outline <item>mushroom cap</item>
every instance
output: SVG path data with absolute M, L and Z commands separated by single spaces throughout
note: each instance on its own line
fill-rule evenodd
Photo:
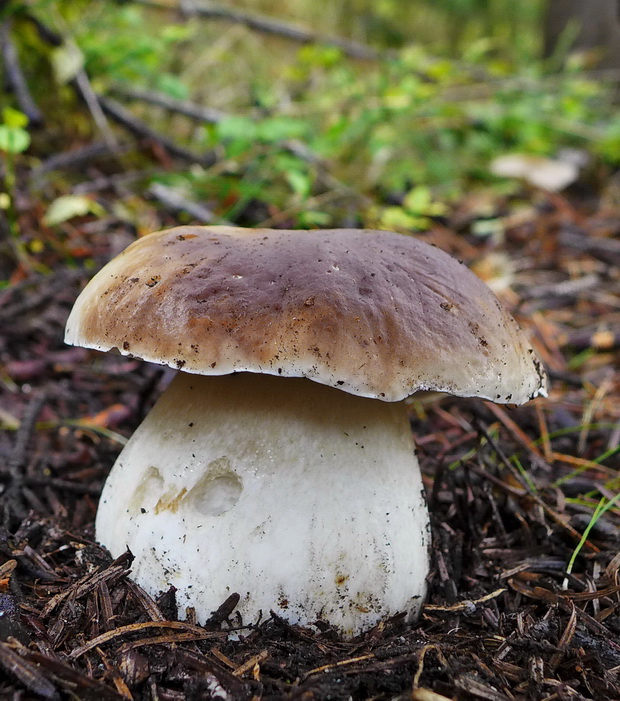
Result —
M 154 233 L 137 240 L 109 263 L 89 283 L 78 298 L 66 325 L 66 343 L 104 350 L 117 349 L 122 353 L 202 375 L 221 375 L 241 371 L 307 378 L 358 395 L 396 402 L 419 390 L 445 391 L 460 396 L 478 396 L 499 402 L 520 403 L 545 392 L 545 375 L 523 332 L 486 285 L 461 263 L 439 249 L 411 237 L 390 232 L 361 230 L 281 230 L 186 226 Z

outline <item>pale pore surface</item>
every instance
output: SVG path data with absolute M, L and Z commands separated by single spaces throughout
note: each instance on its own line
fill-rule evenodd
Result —
M 179 373 L 120 455 L 105 486 L 97 518 L 97 537 L 117 557 L 128 546 L 134 554 L 133 576 L 151 595 L 175 585 L 181 615 L 186 606 L 194 606 L 202 622 L 234 591 L 241 595 L 239 609 L 245 622 L 255 620 L 260 609 L 266 616 L 271 608 L 290 621 L 308 623 L 322 617 L 352 635 L 384 617 L 405 610 L 415 616 L 425 595 L 428 566 L 428 517 L 411 432 L 403 404 L 361 398 L 302 379 L 288 379 L 246 374 L 207 378 Z

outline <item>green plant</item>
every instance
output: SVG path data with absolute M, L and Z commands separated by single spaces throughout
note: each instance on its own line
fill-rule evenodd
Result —
M 617 119 L 608 101 L 607 87 L 578 72 L 548 76 L 541 66 L 524 66 L 519 75 L 504 76 L 501 72 L 481 83 L 475 76 L 475 65 L 464 68 L 462 64 L 446 60 L 434 62 L 421 49 L 405 50 L 391 62 L 360 72 L 340 55 L 331 52 L 327 62 L 321 52 L 302 49 L 290 73 L 294 80 L 289 89 L 299 95 L 277 115 L 234 117 L 211 129 L 206 144 L 222 150 L 235 166 L 226 176 L 228 189 L 234 189 L 235 171 L 244 175 L 236 180 L 240 188 L 248 192 L 248 182 L 257 183 L 251 173 L 259 173 L 262 196 L 283 209 L 305 196 L 309 208 L 314 207 L 314 198 L 327 190 L 321 170 L 297 158 L 275 158 L 284 139 L 300 138 L 319 162 L 327 163 L 339 184 L 358 194 L 358 200 L 375 199 L 377 193 L 398 193 L 403 204 L 384 207 L 380 201 L 361 208 L 362 221 L 379 221 L 383 227 L 424 228 L 429 218 L 443 213 L 440 201 L 445 202 L 471 186 L 501 184 L 488 167 L 497 154 L 514 151 L 552 157 L 560 148 L 572 146 L 597 152 L 611 164 L 620 161 Z M 338 209 L 331 207 L 329 217 L 338 219 Z M 481 69 L 487 67 L 484 53 L 479 57 Z M 218 173 L 210 184 L 217 188 Z
M 447 212 L 446 204 L 434 200 L 431 189 L 426 186 L 420 185 L 410 190 L 404 198 L 401 206 L 393 206 L 385 207 L 377 213 L 378 219 L 378 227 L 393 230 L 403 230 L 427 229 L 431 222 L 431 218 L 443 215 Z
M 5 107 L 2 111 L 2 122 L 0 126 L 0 155 L 4 164 L 2 173 L 3 183 L 0 187 L 0 210 L 3 210 L 11 237 L 11 244 L 17 259 L 23 263 L 28 262 L 28 256 L 24 245 L 19 235 L 15 205 L 15 192 L 16 180 L 15 159 L 30 146 L 30 135 L 26 128 L 29 119 L 23 113 L 11 107 Z
M 427 227 L 431 218 L 443 215 L 445 204 L 472 187 L 507 187 L 490 172 L 489 164 L 496 156 L 513 151 L 551 157 L 564 147 L 585 148 L 611 167 L 620 162 L 620 123 L 612 103 L 610 87 L 594 79 L 575 61 L 562 73 L 547 74 L 545 64 L 533 60 L 535 40 L 521 37 L 521 28 L 533 31 L 541 2 L 530 0 L 503 13 L 501 1 L 460 0 L 456 3 L 417 0 L 415 13 L 405 16 L 396 0 L 346 0 L 347 7 L 378 43 L 399 32 L 408 40 L 379 60 L 363 63 L 352 61 L 339 49 L 314 43 L 299 48 L 247 31 L 195 19 L 179 21 L 131 3 L 118 6 L 102 0 L 45 2 L 32 5 L 67 40 L 51 54 L 60 84 L 74 75 L 75 67 L 84 68 L 96 92 L 105 95 L 122 85 L 205 103 L 230 114 L 215 124 L 202 124 L 174 115 L 156 108 L 135 101 L 126 105 L 147 123 L 196 153 L 209 149 L 219 157 L 215 167 L 186 169 L 179 172 L 187 197 L 212 203 L 217 216 L 228 219 L 244 218 L 252 201 L 262 203 L 245 222 L 285 221 L 307 226 L 336 224 L 353 211 L 358 223 L 410 229 Z M 319 13 L 313 5 L 299 3 L 299 17 L 326 33 L 345 30 L 337 10 Z M 458 57 L 447 39 L 450 12 L 459 19 L 451 23 L 461 29 Z M 281 0 L 263 0 L 262 9 L 275 15 L 283 9 Z M 440 22 L 428 38 L 422 33 L 432 21 Z M 513 33 L 517 39 L 510 49 L 504 39 Z M 527 42 L 529 51 L 514 50 Z
M 566 574 L 569 575 L 572 571 L 577 557 L 588 538 L 590 532 L 600 518 L 620 500 L 620 492 L 610 499 L 602 497 L 596 506 L 589 522 L 585 529 L 579 542 L 575 548 L 567 565 L 566 570 Z
M 192 33 L 191 26 L 182 24 L 169 24 L 159 27 L 157 31 L 149 31 L 145 24 L 145 16 L 141 8 L 130 4 L 110 10 L 109 3 L 96 2 L 84 5 L 81 14 L 72 25 L 75 39 L 84 55 L 84 65 L 89 74 L 93 76 L 97 87 L 104 87 L 109 80 L 130 84 L 146 84 L 171 96 L 180 99 L 188 98 L 188 88 L 175 69 L 172 57 L 176 47 L 189 38 Z

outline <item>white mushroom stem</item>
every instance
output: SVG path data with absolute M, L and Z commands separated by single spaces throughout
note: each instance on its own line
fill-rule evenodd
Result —
M 383 618 L 405 610 L 410 618 L 417 614 L 425 594 L 428 569 L 428 518 L 419 469 L 404 404 L 357 397 L 310 381 L 242 373 L 218 378 L 179 373 L 121 453 L 105 486 L 97 518 L 97 537 L 116 557 L 129 547 L 135 556 L 133 576 L 151 594 L 176 586 L 180 611 L 191 605 L 203 621 L 233 592 L 241 595 L 238 609 L 247 623 L 272 609 L 290 621 L 307 624 L 323 618 L 352 636 Z

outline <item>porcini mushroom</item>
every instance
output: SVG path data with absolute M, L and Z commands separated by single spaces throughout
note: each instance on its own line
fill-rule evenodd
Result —
M 174 584 L 180 607 L 193 606 L 202 621 L 232 592 L 240 593 L 239 610 L 246 621 L 272 609 L 293 622 L 310 623 L 322 617 L 350 636 L 400 610 L 414 618 L 425 596 L 429 540 L 428 517 L 404 399 L 418 390 L 433 390 L 518 404 L 544 392 L 545 377 L 523 333 L 486 286 L 465 266 L 438 249 L 407 236 L 386 232 L 354 230 L 308 231 L 249 230 L 231 227 L 181 227 L 149 235 L 135 242 L 97 274 L 80 295 L 67 322 L 67 343 L 118 352 L 176 368 L 180 371 L 117 459 L 103 491 L 97 518 L 97 537 L 116 557 L 128 546 L 135 555 L 134 578 L 152 594 Z

